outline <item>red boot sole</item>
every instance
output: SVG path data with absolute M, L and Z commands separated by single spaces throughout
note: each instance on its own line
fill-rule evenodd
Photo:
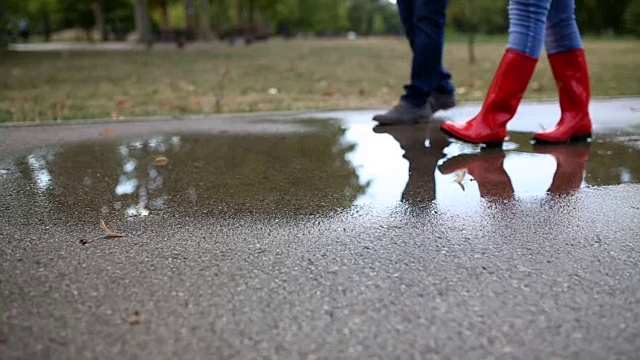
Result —
M 476 142 L 467 140 L 460 137 L 441 127 L 441 131 L 450 137 L 460 141 L 472 144 L 480 145 L 484 145 L 488 148 L 502 148 L 503 142 Z
M 533 137 L 533 141 L 537 144 L 549 144 L 547 145 L 556 144 L 565 144 L 569 143 L 586 142 L 590 141 L 592 138 L 592 133 L 587 133 L 589 134 L 577 135 L 572 137 L 567 140 L 563 141 L 550 141 Z

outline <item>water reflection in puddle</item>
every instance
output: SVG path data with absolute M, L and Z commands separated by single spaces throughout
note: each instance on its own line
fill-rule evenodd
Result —
M 416 126 L 376 127 L 369 121 L 341 122 L 325 121 L 305 121 L 314 131 L 286 134 L 210 134 L 176 133 L 95 143 L 74 144 L 48 149 L 38 149 L 25 156 L 1 160 L 2 192 L 13 192 L 13 206 L 17 211 L 34 202 L 40 204 L 37 211 L 92 217 L 105 214 L 134 217 L 158 214 L 198 216 L 279 216 L 316 215 L 357 208 L 387 209 L 417 206 L 432 206 L 454 212 L 475 211 L 486 204 L 513 200 L 526 201 L 572 193 L 584 187 L 640 182 L 640 150 L 637 136 L 630 134 L 603 137 L 591 144 L 533 147 L 526 134 L 514 134 L 503 150 L 480 151 L 478 147 L 450 142 L 438 131 L 438 122 Z M 170 161 L 163 167 L 153 161 L 160 155 Z

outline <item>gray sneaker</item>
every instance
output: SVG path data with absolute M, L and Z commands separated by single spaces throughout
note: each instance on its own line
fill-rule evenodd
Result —
M 435 92 L 434 91 L 430 97 L 429 96 L 428 103 L 430 106 L 433 113 L 436 113 L 437 111 L 450 109 L 456 106 L 456 101 L 455 94 L 446 94 Z
M 383 114 L 374 115 L 373 120 L 382 125 L 411 124 L 416 124 L 422 121 L 428 120 L 433 114 L 429 103 L 428 103 L 421 107 L 416 107 L 404 101 L 400 100 L 399 103 L 387 112 Z

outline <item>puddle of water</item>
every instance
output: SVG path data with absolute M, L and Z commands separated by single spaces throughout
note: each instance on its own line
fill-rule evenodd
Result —
M 373 127 L 371 122 L 306 121 L 312 131 L 287 134 L 219 134 L 177 133 L 37 149 L 26 155 L 0 160 L 0 187 L 9 200 L 9 207 L 19 216 L 32 216 L 34 212 L 66 217 L 94 219 L 101 216 L 142 217 L 150 215 L 222 217 L 233 216 L 282 216 L 319 215 L 364 208 L 379 209 L 419 206 L 431 206 L 454 212 L 474 211 L 483 206 L 508 200 L 529 201 L 570 194 L 582 188 L 640 182 L 640 152 L 638 135 L 620 134 L 601 137 L 591 144 L 536 147 L 529 144 L 529 135 L 515 133 L 503 150 L 480 151 L 477 147 L 448 141 L 438 129 L 439 123 L 405 127 Z M 153 160 L 160 156 L 167 157 L 168 163 L 162 166 Z

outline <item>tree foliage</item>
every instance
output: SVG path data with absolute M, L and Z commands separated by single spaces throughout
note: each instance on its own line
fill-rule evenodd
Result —
M 210 29 L 215 33 L 244 28 L 260 29 L 266 32 L 286 34 L 306 33 L 325 34 L 340 34 L 351 30 L 363 35 L 374 34 L 400 34 L 402 29 L 396 7 L 387 0 L 145 0 L 153 28 L 158 29 L 170 29 L 195 27 L 202 36 Z M 88 29 L 100 27 L 96 20 L 100 15 L 106 29 L 134 30 L 136 21 L 136 0 L 0 0 L 0 22 L 4 22 L 3 30 L 10 19 L 27 18 L 36 32 L 54 31 L 73 27 Z M 587 33 L 640 34 L 640 0 L 620 0 L 613 3 L 609 0 L 576 0 L 576 15 L 582 31 Z M 507 30 L 507 0 L 461 0 L 450 2 L 448 23 L 450 28 L 470 34 L 483 33 L 501 33 Z M 186 8 L 195 9 L 188 17 Z

